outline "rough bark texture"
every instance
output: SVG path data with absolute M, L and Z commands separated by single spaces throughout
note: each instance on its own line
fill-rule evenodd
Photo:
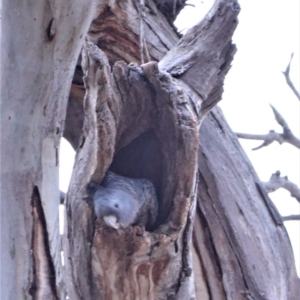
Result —
M 1 299 L 55 299 L 59 297 L 62 280 L 60 253 L 60 238 L 58 230 L 58 211 L 59 199 L 58 176 L 58 152 L 60 139 L 63 131 L 67 100 L 77 58 L 81 49 L 81 45 L 91 21 L 92 13 L 91 1 L 4 1 L 2 5 L 1 68 L 1 185 Z
M 137 1 L 102 1 L 98 8 L 98 16 L 91 25 L 82 59 L 86 92 L 84 103 L 85 118 L 67 203 L 68 225 L 68 266 L 70 277 L 68 291 L 71 299 L 276 299 L 296 299 L 299 287 L 288 237 L 279 216 L 259 182 L 256 175 L 221 113 L 216 108 L 203 125 L 199 146 L 199 127 L 204 117 L 221 98 L 224 77 L 228 71 L 235 49 L 231 42 L 231 37 L 237 24 L 238 4 L 234 1 L 217 1 L 204 20 L 191 30 L 177 43 L 179 37 L 170 24 L 171 17 L 163 9 L 159 10 L 152 1 L 145 1 L 146 13 L 143 19 L 143 33 L 138 25 L 139 9 Z M 90 200 L 84 201 L 86 184 L 92 180 L 100 183 L 107 169 L 125 176 L 150 179 L 156 187 L 160 208 L 155 232 L 144 232 L 137 227 L 129 227 L 121 236 L 115 230 L 102 227 L 95 218 Z M 146 48 L 152 61 L 140 66 L 141 59 L 139 34 L 144 34 Z M 194 236 L 191 244 L 193 223 L 195 210 Z
M 297 299 L 299 291 L 299 280 L 295 271 L 293 255 L 288 236 L 279 214 L 263 188 L 256 174 L 236 138 L 225 121 L 220 110 L 216 107 L 203 123 L 200 131 L 201 143 L 199 151 L 199 181 L 198 190 L 197 213 L 193 242 L 201 265 L 201 270 L 207 289 L 207 299 Z
M 68 195 L 68 209 L 72 216 L 71 222 L 72 228 L 67 228 L 70 242 L 70 261 L 76 286 L 85 298 L 92 299 L 101 294 L 106 299 L 123 299 L 127 297 L 141 299 L 164 299 L 176 293 L 173 283 L 178 281 L 183 272 L 181 251 L 189 244 L 183 245 L 181 231 L 184 227 L 192 198 L 192 192 L 195 188 L 194 175 L 197 164 L 198 132 L 199 125 L 196 112 L 191 107 L 193 99 L 185 94 L 177 81 L 168 74 L 159 72 L 157 62 L 151 62 L 141 67 L 133 64 L 116 63 L 111 73 L 105 54 L 93 44 L 87 43 L 84 53 L 83 66 L 88 74 L 85 78 L 87 93 L 85 100 L 86 121 L 83 130 L 83 142 L 77 156 L 74 174 L 84 174 L 84 176 L 74 176 Z M 86 204 L 82 199 L 86 182 L 81 182 L 88 178 L 99 183 L 111 163 L 115 152 L 126 146 L 136 137 L 149 130 L 160 145 L 162 170 L 160 183 L 164 188 L 160 188 L 160 214 L 157 222 L 164 224 L 156 233 L 142 232 L 136 228 L 130 228 L 123 235 L 119 236 L 108 230 L 99 229 L 95 235 L 92 248 L 81 248 L 77 254 L 73 242 L 78 240 L 83 231 L 79 232 L 73 230 L 82 222 L 82 210 Z M 87 259 L 90 252 L 93 263 L 90 268 L 84 268 L 88 274 L 82 275 L 83 266 L 78 263 L 78 258 L 84 254 Z M 193 283 L 190 271 L 188 276 L 183 282 L 187 281 L 186 293 L 192 295 Z M 83 280 L 91 277 L 90 270 L 93 274 L 95 288 L 90 290 L 90 283 Z M 160 270 L 171 268 L 173 275 Z M 123 175 L 135 176 L 125 169 Z M 91 218 L 86 222 L 93 223 L 95 219 Z M 147 174 L 135 174 L 147 178 Z M 176 198 L 176 208 L 172 203 Z M 144 288 L 137 290 L 141 284 Z M 86 229 L 92 227 L 88 223 Z M 189 250 L 185 256 L 190 256 Z M 126 270 L 127 277 L 123 278 Z M 123 247 L 116 247 L 121 243 Z M 135 166 L 141 162 L 136 161 Z M 71 295 L 72 299 L 77 295 Z M 81 191 L 76 188 L 82 187 Z
M 77 64 L 69 99 L 65 136 L 78 150 L 70 188 L 66 198 L 65 277 L 69 299 L 295 299 L 299 294 L 299 286 L 287 234 L 277 213 L 220 112 L 216 108 L 204 123 L 200 135 L 199 130 L 202 119 L 221 98 L 223 82 L 235 51 L 230 39 L 237 24 L 238 4 L 233 0 L 218 0 L 204 20 L 186 34 L 181 40 L 171 23 L 186 1 L 145 1 L 145 7 L 139 7 L 142 1 L 118 0 L 80 1 L 65 0 L 47 3 L 6 1 L 3 5 L 2 69 L 1 116 L 3 123 L 1 140 L 2 154 L 1 248 L 8 251 L 1 251 L 1 299 L 63 299 L 58 228 L 58 206 L 60 199 L 57 176 L 59 141 L 63 130 L 71 77 Z M 150 232 L 131 226 L 120 235 L 115 230 L 102 227 L 95 218 L 92 205 L 86 194 L 86 187 L 90 180 L 100 183 L 107 169 L 125 176 L 150 179 L 156 187 L 159 203 L 159 214 L 155 230 Z M 79 52 L 93 15 L 95 19 L 91 25 L 81 58 Z M 140 66 L 142 54 L 150 60 Z M 17 27 L 19 31 L 18 38 L 13 38 Z
M 217 3 L 208 18 L 184 37 L 181 41 L 160 63 L 150 62 L 140 67 L 136 64 L 127 62 L 139 62 L 140 56 L 138 44 L 139 29 L 136 25 L 138 16 L 138 9 L 135 2 L 127 1 L 115 1 L 114 5 L 100 6 L 98 18 L 93 22 L 89 34 L 89 40 L 83 52 L 83 68 L 86 75 L 85 84 L 87 92 L 84 105 L 85 117 L 82 139 L 68 197 L 67 210 L 71 217 L 68 224 L 69 254 L 68 266 L 71 270 L 69 293 L 73 300 L 80 297 L 91 299 L 98 297 L 108 299 L 136 298 L 163 299 L 169 298 L 193 299 L 194 293 L 190 243 L 195 185 L 195 166 L 197 166 L 198 128 L 203 116 L 220 98 L 224 76 L 228 70 L 234 49 L 229 41 L 235 27 L 237 10 L 236 3 Z M 96 232 L 92 242 L 94 230 L 93 220 L 81 212 L 85 210 L 90 217 L 90 205 L 82 201 L 86 184 L 91 180 L 100 182 L 110 165 L 112 170 L 131 177 L 144 177 L 152 180 L 156 187 L 160 202 L 160 212 L 155 233 L 141 232 L 136 228 L 129 228 L 121 237 L 113 231 L 96 226 Z M 162 22 L 160 30 L 156 32 L 158 12 L 152 2 L 148 2 L 148 11 L 145 29 L 150 57 L 157 60 L 173 46 L 177 38 L 172 28 Z M 157 151 L 153 154 L 156 164 L 149 168 L 150 162 L 139 148 L 147 148 L 139 140 L 152 144 Z M 75 243 L 81 240 L 89 241 L 76 248 Z M 169 74 L 181 79 L 180 81 L 172 78 Z M 219 28 L 221 23 L 225 34 Z M 84 257 L 82 264 L 77 262 Z M 117 62 L 121 58 L 126 62 Z M 160 15 L 160 21 L 165 19 Z M 120 243 L 125 247 L 119 248 Z M 152 167 L 160 165 L 157 169 Z
M 83 56 L 86 94 L 84 102 L 85 122 L 67 202 L 68 222 L 68 266 L 71 278 L 68 291 L 72 299 L 195 299 L 296 299 L 298 284 L 288 238 L 280 218 L 260 184 L 248 161 L 218 110 L 210 115 L 201 132 L 203 146 L 198 151 L 199 139 L 198 132 L 203 116 L 220 100 L 224 78 L 235 50 L 231 43 L 231 36 L 236 25 L 237 5 L 235 1 L 216 1 L 215 6 L 201 23 L 191 30 L 175 45 L 178 37 L 168 22 L 151 1 L 146 1 L 147 10 L 144 27 L 147 47 L 151 60 L 160 60 L 159 64 L 150 62 L 140 66 L 138 14 L 137 3 L 132 1 L 116 1 L 107 6 L 102 1 L 97 19 L 92 23 Z M 160 209 L 155 232 L 144 232 L 132 226 L 121 235 L 114 230 L 95 225 L 90 201 L 83 201 L 86 184 L 91 180 L 100 182 L 108 168 L 122 175 L 149 178 L 154 184 L 158 194 Z M 191 237 L 196 195 L 197 199 L 197 212 L 192 248 Z M 279 276 L 277 269 L 284 270 Z M 198 170 L 198 183 L 195 165 Z M 279 261 L 272 263 L 277 256 Z

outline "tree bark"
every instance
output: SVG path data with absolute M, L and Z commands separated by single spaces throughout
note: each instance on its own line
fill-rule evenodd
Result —
M 238 3 L 233 0 L 217 0 L 206 18 L 180 39 L 171 23 L 186 1 L 145 1 L 142 8 L 139 1 L 126 0 L 71 1 L 41 3 L 8 1 L 3 6 L 1 117 L 3 121 L 1 141 L 2 153 L 1 181 L 2 185 L 1 218 L 1 299 L 65 299 L 65 285 L 70 299 L 295 299 L 300 293 L 290 244 L 280 217 L 261 186 L 253 169 L 219 110 L 215 108 L 199 129 L 203 119 L 221 98 L 224 78 L 229 69 L 235 50 L 230 39 L 237 25 Z M 159 214 L 154 231 L 148 231 L 136 226 L 129 227 L 120 236 L 117 231 L 102 226 L 96 218 L 86 188 L 89 181 L 100 182 L 108 169 L 128 177 L 149 179 L 155 186 L 159 203 Z M 66 232 L 64 241 L 65 265 L 63 274 L 60 262 L 60 237 L 58 231 L 58 208 L 60 197 L 58 186 L 58 148 L 62 131 L 77 151 L 75 166 L 66 200 Z M 64 125 L 69 89 L 74 70 L 75 74 L 68 102 L 65 130 Z M 78 55 L 89 26 L 82 56 Z M 141 56 L 150 60 L 141 65 Z M 19 29 L 15 39 L 15 28 Z
M 105 54 L 90 43 L 85 50 L 86 60 L 85 66 L 87 95 L 85 101 L 84 145 L 80 150 L 74 174 L 80 174 L 80 182 L 73 180 L 69 193 L 70 229 L 81 227 L 81 232 L 68 237 L 71 241 L 88 240 L 89 244 L 70 251 L 70 266 L 77 285 L 70 288 L 87 298 L 122 299 L 126 297 L 140 299 L 205 299 L 289 299 L 295 299 L 299 288 L 290 245 L 279 215 L 260 185 L 258 179 L 232 133 L 218 110 L 211 114 L 201 131 L 202 143 L 198 158 L 193 155 L 199 141 L 195 128 L 200 125 L 202 117 L 220 100 L 224 76 L 228 69 L 234 50 L 230 42 L 236 21 L 236 2 L 218 1 L 205 20 L 192 30 L 175 46 L 174 40 L 178 39 L 166 22 L 158 31 L 159 41 L 153 30 L 158 17 L 164 22 L 163 16 L 148 13 L 144 28 L 151 59 L 160 60 L 159 64 L 149 63 L 141 66 L 116 62 L 121 59 L 128 63 L 133 62 L 139 63 L 138 39 L 131 36 L 139 35 L 137 26 L 131 25 L 138 14 L 133 2 L 125 1 L 113 7 L 103 9 L 92 25 L 89 35 L 90 41 L 100 47 Z M 107 168 L 126 176 L 148 178 L 155 184 L 160 202 L 160 213 L 156 231 L 142 233 L 136 228 L 131 228 L 120 237 L 115 231 L 102 228 L 98 223 L 95 228 L 89 217 L 82 217 L 82 210 L 90 213 L 90 204 L 83 202 L 78 189 L 73 194 L 72 187 L 82 186 L 82 194 L 87 181 L 92 180 L 100 182 Z M 197 205 L 193 247 L 190 242 L 196 196 Z M 88 282 L 81 282 L 82 278 L 97 278 L 92 289 L 87 289 Z M 181 112 L 174 122 L 167 111 L 172 102 L 172 115 Z M 74 263 L 81 257 L 91 255 L 80 265 Z M 175 91 L 172 82 L 183 87 L 179 93 Z M 198 166 L 199 181 L 196 181 L 195 162 Z M 278 268 L 283 270 L 278 282 Z M 97 124 L 87 125 L 92 118 Z M 182 160 L 178 159 L 182 153 L 186 155 Z M 82 276 L 82 269 L 89 270 Z M 179 79 L 170 78 L 168 73 Z M 124 55 L 119 49 L 126 49 Z M 108 65 L 113 66 L 111 73 Z M 165 89 L 169 95 L 165 98 Z
M 59 159 L 58 154 L 60 139 L 63 131 L 67 101 L 75 65 L 85 36 L 92 18 L 92 1 L 66 1 L 4 1 L 2 6 L 1 67 L 1 163 L 1 299 L 59 299 L 61 294 L 62 276 L 60 253 L 60 236 L 58 230 L 58 211 L 59 199 L 58 176 Z
M 204 117 L 221 98 L 224 77 L 229 68 L 235 49 L 231 42 L 231 37 L 237 23 L 236 17 L 239 10 L 236 1 L 217 1 L 205 19 L 192 29 L 176 44 L 178 38 L 169 23 L 151 1 L 146 2 L 148 9 L 143 27 L 146 32 L 140 33 L 136 21 L 139 17 L 137 3 L 133 1 L 117 1 L 112 5 L 102 6 L 89 31 L 89 41 L 85 46 L 82 60 L 85 77 L 84 126 L 67 200 L 68 234 L 67 238 L 69 279 L 68 293 L 72 299 L 294 299 L 300 290 L 288 237 L 279 215 L 261 186 L 253 169 L 219 110 L 215 109 L 204 123 L 201 132 L 201 145 L 199 149 L 199 127 Z M 159 215 L 155 232 L 143 232 L 137 227 L 131 227 L 120 235 L 115 230 L 102 227 L 94 217 L 91 202 L 82 200 L 85 196 L 87 183 L 91 180 L 100 183 L 107 169 L 125 176 L 149 179 L 155 184 L 159 200 Z M 139 66 L 141 56 L 138 37 L 144 34 L 150 58 L 160 63 L 150 62 Z M 193 223 L 195 227 L 191 244 Z
M 227 124 L 220 110 L 216 107 L 204 122 L 200 130 L 201 144 L 199 151 L 199 177 L 197 211 L 193 239 L 193 243 L 195 250 L 195 265 L 200 263 L 200 273 L 196 280 L 204 281 L 203 285 L 206 285 L 206 298 L 203 296 L 198 299 L 297 299 L 299 291 L 299 280 L 296 273 L 293 255 L 288 235 L 278 212 L 259 180 L 245 153 L 238 142 L 236 137 Z

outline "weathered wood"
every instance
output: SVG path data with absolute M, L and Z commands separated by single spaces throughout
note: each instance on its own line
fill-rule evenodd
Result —
M 276 209 L 266 193 L 261 186 L 259 179 L 234 134 L 229 127 L 219 109 L 215 108 L 204 121 L 200 131 L 201 141 L 199 152 L 199 177 L 197 209 L 197 218 L 193 241 L 201 267 L 208 289 L 208 295 L 212 299 L 297 299 L 299 294 L 299 280 L 296 273 L 292 251 L 287 232 Z
M 70 267 L 76 283 L 76 293 L 70 294 L 72 298 L 81 293 L 85 298 L 90 299 L 100 294 L 106 299 L 123 299 L 127 297 L 134 298 L 165 299 L 166 295 L 176 294 L 180 287 L 174 285 L 182 274 L 182 249 L 189 245 L 183 244 L 182 230 L 185 226 L 195 182 L 194 177 L 197 158 L 199 124 L 196 112 L 191 108 L 190 99 L 184 93 L 177 80 L 166 73 L 160 73 L 156 62 L 148 63 L 141 68 L 134 64 L 116 63 L 111 73 L 105 54 L 93 44 L 88 43 L 84 52 L 84 69 L 87 73 L 85 80 L 87 91 L 85 102 L 86 122 L 84 126 L 83 145 L 77 155 L 74 173 L 82 175 L 73 177 L 68 195 L 67 209 L 70 214 L 68 237 L 70 242 L 68 267 Z M 92 248 L 84 242 L 75 252 L 74 243 L 78 240 L 80 232 L 72 230 L 80 226 L 83 235 L 79 238 L 89 239 L 93 218 L 88 221 L 82 213 L 86 204 L 82 199 L 85 192 L 85 186 L 89 180 L 100 181 L 112 161 L 114 152 L 129 144 L 132 140 L 150 128 L 153 129 L 161 148 L 163 159 L 162 192 L 160 196 L 160 213 L 159 222 L 164 224 L 156 233 L 142 233 L 131 227 L 123 235 L 119 236 L 110 231 L 98 229 L 95 235 Z M 181 280 L 186 282 L 185 293 L 192 294 L 193 282 L 190 275 Z M 138 288 L 147 277 L 149 287 L 138 294 Z M 93 287 L 81 278 L 92 278 L 98 278 L 93 283 Z M 115 283 L 122 281 L 122 288 L 118 286 L 119 293 L 114 293 Z M 161 269 L 171 269 L 174 274 L 170 277 L 169 272 L 161 273 Z M 122 257 L 122 262 L 117 265 L 112 262 Z M 79 264 L 79 258 L 83 256 L 87 259 Z M 112 260 L 108 265 L 106 260 L 109 255 Z M 82 277 L 82 270 L 86 270 L 86 274 Z M 124 279 L 124 270 L 127 270 L 127 275 Z M 190 257 L 189 251 L 184 255 Z M 92 267 L 86 268 L 86 263 Z M 118 247 L 120 243 L 125 247 Z M 190 265 L 187 269 L 192 270 Z
M 288 238 L 280 217 L 257 179 L 256 175 L 219 111 L 215 109 L 203 124 L 199 149 L 199 127 L 204 116 L 220 100 L 224 77 L 229 68 L 235 49 L 231 42 L 239 8 L 235 0 L 217 0 L 205 19 L 178 42 L 179 37 L 170 23 L 186 1 L 145 1 L 145 13 L 139 13 L 138 0 L 99 0 L 95 6 L 90 2 L 64 0 L 56 3 L 6 2 L 3 6 L 2 99 L 1 119 L 5 121 L 1 138 L 2 156 L 1 181 L 2 185 L 1 220 L 1 249 L 5 249 L 1 258 L 1 299 L 56 299 L 65 295 L 61 282 L 58 224 L 59 191 L 57 178 L 59 141 L 62 134 L 70 82 L 84 37 L 93 15 L 96 17 L 90 28 L 83 54 L 82 63 L 85 76 L 83 89 L 79 66 L 73 81 L 70 99 L 75 99 L 75 104 L 70 102 L 66 134 L 78 150 L 69 192 L 66 197 L 65 276 L 69 299 L 295 299 L 299 294 L 299 284 Z M 101 226 L 95 218 L 92 205 L 86 194 L 86 186 L 90 179 L 99 183 L 109 168 L 119 174 L 136 178 L 145 177 L 154 183 L 159 198 L 159 214 L 155 230 L 151 232 L 131 226 L 120 235 L 116 231 Z M 153 61 L 140 65 L 140 15 L 143 19 L 144 45 Z M 19 38 L 14 38 L 16 25 L 20 30 Z M 75 111 L 79 117 L 75 121 Z M 195 229 L 192 243 L 193 225 Z
M 1 299 L 46 299 L 53 299 L 57 297 L 55 289 L 60 293 L 61 276 L 60 239 L 58 228 L 58 207 L 59 203 L 58 170 L 59 163 L 58 158 L 59 144 L 63 129 L 68 95 L 76 61 L 92 17 L 92 1 L 46 1 L 38 2 L 30 1 L 6 1 L 2 2 L 1 38 L 1 183 Z M 39 191 L 40 205 L 38 211 L 32 200 L 34 191 Z
M 231 38 L 236 27 L 237 23 L 237 15 L 240 9 L 237 1 L 220 1 L 215 1 L 214 5 L 201 22 L 189 30 L 171 50 L 159 61 L 159 67 L 168 72 L 174 77 L 179 78 L 184 82 L 188 84 L 192 89 L 198 93 L 199 97 L 203 102 L 201 106 L 202 118 L 222 99 L 224 77 L 227 73 L 236 50 L 235 45 L 232 44 Z
M 199 127 L 204 115 L 220 99 L 224 77 L 229 68 L 235 49 L 231 44 L 231 35 L 225 34 L 220 44 L 220 34 L 203 44 L 199 42 L 193 51 L 201 61 L 212 56 L 209 50 L 215 43 L 222 46 L 216 47 L 215 58 L 209 60 L 213 71 L 210 73 L 211 85 L 207 84 L 207 72 L 191 68 L 184 71 L 187 79 L 190 70 L 201 81 L 206 82 L 205 97 L 201 98 L 198 93 L 190 84 L 189 80 L 174 79 L 168 72 L 162 71 L 156 62 L 150 62 L 140 66 L 136 63 L 127 63 L 131 60 L 139 62 L 138 46 L 139 48 L 137 27 L 133 20 L 138 14 L 133 2 L 129 1 L 116 2 L 108 7 L 102 6 L 97 21 L 93 22 L 82 58 L 86 94 L 84 102 L 85 118 L 82 139 L 78 153 L 67 199 L 68 231 L 68 259 L 67 266 L 71 278 L 68 293 L 72 299 L 93 299 L 97 297 L 105 299 L 193 299 L 195 295 L 191 251 L 191 239 L 196 193 L 196 174 L 199 139 Z M 159 204 L 159 215 L 155 232 L 142 232 L 137 228 L 128 228 L 121 236 L 111 229 L 102 228 L 97 222 L 95 228 L 90 202 L 83 200 L 87 183 L 91 180 L 100 183 L 106 171 L 110 166 L 113 171 L 118 170 L 121 175 L 152 179 L 158 192 Z M 189 37 L 199 38 L 195 33 L 201 32 L 201 36 L 211 36 L 213 31 L 231 28 L 231 34 L 236 25 L 237 7 L 230 2 L 226 6 L 221 0 L 212 11 L 219 23 L 202 31 L 201 26 L 187 35 L 186 46 L 189 50 Z M 162 164 L 158 171 L 143 167 L 152 164 L 144 158 L 140 161 L 132 156 L 128 149 L 137 154 L 144 147 L 137 140 L 147 140 L 148 136 L 157 152 L 156 161 Z M 166 53 L 165 43 L 159 40 L 159 47 L 154 48 L 151 43 L 157 43 L 157 37 L 149 26 L 148 44 L 150 56 L 158 57 L 156 49 L 162 49 L 159 53 Z M 170 36 L 166 36 L 164 29 L 157 32 L 172 46 L 173 29 L 169 28 Z M 128 49 L 123 55 L 124 62 L 115 62 L 122 45 Z M 229 25 L 221 27 L 218 11 L 221 7 L 226 17 L 224 22 Z M 127 40 L 120 39 L 118 47 L 115 42 L 104 42 L 104 36 L 116 41 L 122 35 L 127 34 Z M 148 14 L 149 23 L 154 24 L 162 15 Z M 207 100 L 212 101 L 206 107 L 201 109 L 201 104 Z M 126 163 L 128 156 L 133 166 Z M 132 31 L 134 40 L 129 44 Z M 163 59 L 162 67 L 168 65 Z M 155 176 L 160 180 L 153 180 Z M 172 59 L 168 56 L 166 61 Z

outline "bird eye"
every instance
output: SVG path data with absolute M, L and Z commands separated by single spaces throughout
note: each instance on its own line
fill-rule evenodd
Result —
M 118 206 L 117 202 L 114 206 L 117 208 L 119 208 L 119 204 Z

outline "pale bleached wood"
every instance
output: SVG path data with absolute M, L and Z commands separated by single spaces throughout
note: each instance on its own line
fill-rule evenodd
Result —
M 60 238 L 58 230 L 58 213 L 59 197 L 58 178 L 59 156 L 58 158 L 60 140 L 63 130 L 68 95 L 73 74 L 79 52 L 92 18 L 92 1 L 29 1 L 6 1 L 2 2 L 1 37 L 1 186 L 1 299 L 56 299 L 61 295 L 60 286 L 62 280 L 60 256 Z M 35 211 L 33 199 L 39 199 L 39 210 Z

